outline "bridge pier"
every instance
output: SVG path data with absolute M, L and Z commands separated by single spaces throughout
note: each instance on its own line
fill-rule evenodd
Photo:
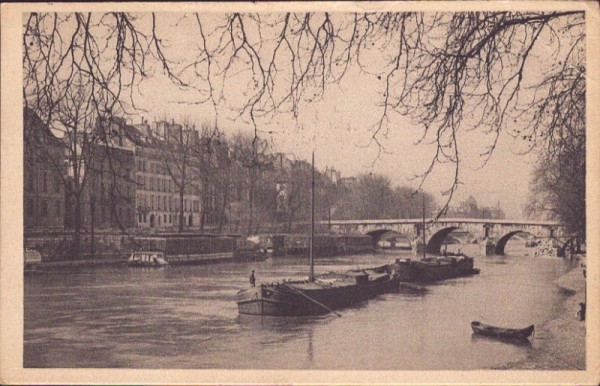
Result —
M 493 239 L 485 237 L 480 243 L 481 254 L 485 256 L 491 256 L 496 255 L 496 248 L 497 244 L 496 243 Z
M 415 240 L 411 243 L 412 245 L 412 249 L 413 255 L 420 256 L 424 255 L 423 254 L 423 252 L 426 248 L 426 245 L 424 244 L 423 243 L 421 239 L 417 240 Z

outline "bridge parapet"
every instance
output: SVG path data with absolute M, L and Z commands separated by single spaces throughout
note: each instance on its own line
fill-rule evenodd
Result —
M 486 253 L 504 254 L 504 247 L 510 238 L 519 233 L 527 233 L 537 238 L 563 238 L 567 236 L 565 227 L 561 223 L 550 221 L 507 220 L 485 219 L 448 218 L 436 219 L 425 219 L 425 229 L 426 249 L 428 253 L 439 253 L 445 239 L 451 232 L 459 230 L 468 233 L 485 246 Z M 390 220 L 335 220 L 330 222 L 322 222 L 322 224 L 330 224 L 330 229 L 336 233 L 342 233 L 383 234 L 385 230 L 397 232 L 412 241 L 415 245 L 421 242 L 423 224 L 421 219 L 392 219 Z

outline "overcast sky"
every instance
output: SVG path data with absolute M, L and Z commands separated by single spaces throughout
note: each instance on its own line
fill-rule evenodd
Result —
M 424 171 L 430 161 L 434 147 L 416 143 L 424 130 L 406 117 L 392 115 L 389 129 L 379 137 L 383 150 L 372 140 L 373 128 L 381 113 L 377 101 L 385 82 L 373 75 L 353 71 L 340 83 L 329 86 L 323 98 L 302 104 L 296 120 L 289 114 L 278 115 L 273 118 L 258 120 L 259 136 L 271 140 L 274 150 L 295 155 L 299 158 L 309 159 L 311 151 L 315 150 L 317 167 L 322 170 L 327 166 L 339 169 L 344 177 L 372 172 L 386 175 L 397 185 L 418 186 L 419 179 L 413 178 Z M 459 149 L 462 159 L 459 178 L 462 184 L 455 196 L 454 205 L 472 194 L 481 206 L 493 206 L 499 201 L 509 218 L 522 218 L 527 198 L 530 176 L 535 158 L 535 154 L 521 155 L 526 148 L 521 141 L 502 135 L 493 156 L 485 166 L 480 155 L 492 138 L 477 131 L 461 133 L 461 145 Z M 154 67 L 150 79 L 144 80 L 136 91 L 136 103 L 149 112 L 140 114 L 150 121 L 158 118 L 191 119 L 199 123 L 213 121 L 215 116 L 213 105 L 195 103 L 200 95 L 198 91 L 178 88 L 163 75 L 160 67 Z M 181 21 L 179 16 L 159 14 L 159 32 L 168 42 L 169 52 L 182 62 L 193 60 L 193 48 L 198 43 L 192 23 L 188 34 L 184 33 L 186 21 Z M 227 101 L 218 105 L 218 125 L 225 134 L 241 131 L 253 131 L 252 126 L 229 107 L 244 93 L 244 82 L 240 81 L 226 89 Z M 442 203 L 445 199 L 440 194 L 449 187 L 453 176 L 453 164 L 437 166 L 424 185 Z M 131 121 L 136 122 L 142 117 L 132 116 Z

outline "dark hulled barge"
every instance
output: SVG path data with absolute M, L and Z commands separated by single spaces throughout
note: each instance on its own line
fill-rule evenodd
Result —
M 312 169 L 311 230 L 309 241 L 309 273 L 308 280 L 298 281 L 285 281 L 281 283 L 263 284 L 247 290 L 238 291 L 237 302 L 239 314 L 266 316 L 308 316 L 324 314 L 355 303 L 394 289 L 399 287 L 399 278 L 393 267 L 386 265 L 380 267 L 360 270 L 351 270 L 344 272 L 331 272 L 320 275 L 314 275 L 314 261 L 316 241 L 314 225 L 315 191 L 314 154 L 313 152 Z M 254 285 L 254 280 L 252 276 L 250 284 Z
M 251 289 L 239 291 L 237 303 L 239 314 L 267 316 L 303 316 L 322 315 L 393 290 L 399 287 L 399 277 L 388 265 L 380 267 L 362 270 L 352 270 L 345 272 L 331 272 L 316 276 L 313 280 L 295 281 L 285 281 L 281 283 L 263 284 Z
M 401 282 L 430 282 L 477 274 L 481 271 L 474 267 L 474 259 L 465 255 L 460 254 L 452 256 L 428 257 L 418 260 L 412 260 L 408 259 L 402 260 L 398 260 L 392 265 L 397 273 Z

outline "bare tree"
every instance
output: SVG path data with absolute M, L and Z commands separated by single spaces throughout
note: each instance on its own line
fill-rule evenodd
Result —
M 533 175 L 530 201 L 527 209 L 530 214 L 561 220 L 572 234 L 577 236 L 577 246 L 579 250 L 586 237 L 586 203 L 585 198 L 586 188 L 585 167 L 586 161 L 585 130 L 577 132 L 566 131 L 561 139 L 562 143 L 558 153 L 545 153 L 540 157 Z
M 130 88 L 147 75 L 147 58 L 180 88 L 197 91 L 197 100 L 182 103 L 212 104 L 217 115 L 224 108 L 237 111 L 238 117 L 253 125 L 258 136 L 266 122 L 276 114 L 286 112 L 297 118 L 305 104 L 321 100 L 329 88 L 357 74 L 370 78 L 380 97 L 372 102 L 378 113 L 371 126 L 373 143 L 385 152 L 385 138 L 399 116 L 411 116 L 422 132 L 421 143 L 431 143 L 435 150 L 420 176 L 422 183 L 439 164 L 454 163 L 454 177 L 445 192 L 447 199 L 445 209 L 459 185 L 463 140 L 470 132 L 488 135 L 489 141 L 480 151 L 483 163 L 491 157 L 502 132 L 535 146 L 548 149 L 562 145 L 555 141 L 556 133 L 570 121 L 583 121 L 582 110 L 585 85 L 585 20 L 583 11 L 553 11 L 549 12 L 377 13 L 334 14 L 326 13 L 246 14 L 184 14 L 173 26 L 160 22 L 162 15 L 92 14 L 46 15 L 31 14 L 25 23 L 24 48 L 25 90 L 33 89 L 37 104 L 52 111 L 61 88 L 56 81 L 72 61 L 78 64 L 71 69 L 89 73 L 96 88 L 105 92 L 109 108 L 124 98 L 121 91 L 125 85 Z M 196 28 L 196 43 L 181 61 L 172 60 L 176 55 L 166 47 L 165 29 L 180 28 L 187 35 L 191 26 Z M 108 30 L 109 44 L 100 44 L 99 40 Z M 68 34 L 59 32 L 69 28 L 75 32 Z M 57 53 L 56 47 L 67 47 Z
M 102 164 L 101 169 L 107 172 L 108 189 L 113 198 L 127 196 L 126 192 L 119 192 L 121 185 L 115 180 L 131 176 L 122 176 L 119 161 L 114 159 L 110 139 L 114 116 L 125 111 L 123 91 L 136 82 L 144 71 L 143 59 L 149 51 L 148 44 L 143 44 L 140 36 L 132 24 L 134 17 L 124 14 L 83 14 L 31 13 L 24 16 L 23 51 L 23 94 L 25 107 L 64 142 L 66 163 L 69 173 L 65 175 L 69 201 L 73 204 L 72 224 L 74 231 L 73 256 L 80 255 L 80 240 L 83 224 L 84 201 L 89 200 L 93 215 L 94 195 L 88 183 L 94 166 Z M 64 170 L 64 163 L 57 162 L 56 169 Z M 115 218 L 119 221 L 114 204 L 111 209 Z M 86 198 L 87 190 L 93 194 Z
M 195 177 L 198 182 L 197 186 L 199 190 L 200 200 L 200 230 L 203 232 L 210 211 L 211 218 L 217 216 L 218 226 L 221 231 L 224 219 L 225 208 L 228 201 L 225 196 L 228 196 L 228 183 L 224 183 L 228 180 L 228 164 L 227 145 L 218 128 L 206 122 L 200 126 L 199 136 L 199 140 L 193 148 L 194 165 Z
M 424 128 L 421 141 L 435 144 L 436 151 L 420 177 L 424 180 L 438 164 L 450 162 L 456 166 L 453 181 L 445 193 L 448 197 L 445 208 L 460 184 L 461 140 L 460 133 L 471 130 L 490 135 L 491 140 L 481 151 L 484 163 L 492 156 L 501 132 L 546 148 L 561 145 L 552 140 L 567 120 L 581 120 L 582 94 L 578 93 L 585 86 L 585 24 L 583 11 L 550 12 L 409 13 L 370 13 L 346 15 L 319 13 L 272 15 L 234 14 L 225 16 L 211 35 L 204 33 L 210 18 L 194 14 L 199 31 L 199 54 L 193 64 L 194 73 L 210 86 L 210 97 L 214 102 L 214 84 L 225 84 L 228 73 L 246 71 L 249 85 L 238 113 L 257 127 L 257 118 L 284 111 L 299 115 L 302 104 L 322 98 L 329 85 L 339 83 L 355 69 L 372 76 L 376 88 L 380 89 L 379 118 L 373 125 L 373 141 L 383 149 L 385 135 L 393 126 L 394 116 L 410 115 Z M 566 109 L 559 107 L 570 98 Z M 374 54 L 381 60 L 371 60 Z
M 261 179 L 264 171 L 272 167 L 272 161 L 266 156 L 268 152 L 268 143 L 258 138 L 239 133 L 232 138 L 232 154 L 234 161 L 239 164 L 244 171 L 245 175 L 241 182 L 246 193 L 245 199 L 247 206 L 247 233 L 251 234 L 254 229 L 255 210 L 257 192 L 260 187 Z M 271 201 L 275 202 L 275 196 L 273 196 Z
M 292 232 L 292 227 L 295 221 L 301 220 L 304 221 L 309 219 L 311 204 L 311 181 L 312 175 L 311 166 L 308 162 L 296 160 L 292 163 L 288 182 L 286 185 L 286 191 L 287 227 L 287 233 Z
M 198 191 L 196 178 L 198 174 L 196 170 L 198 164 L 195 152 L 199 142 L 199 137 L 198 132 L 189 120 L 184 120 L 184 124 L 176 124 L 174 121 L 170 124 L 164 121 L 158 123 L 158 138 L 155 144 L 158 146 L 161 164 L 174 184 L 178 197 L 178 232 L 183 232 L 186 226 L 185 217 L 185 208 L 186 196 Z M 193 209 L 191 201 L 189 206 Z

